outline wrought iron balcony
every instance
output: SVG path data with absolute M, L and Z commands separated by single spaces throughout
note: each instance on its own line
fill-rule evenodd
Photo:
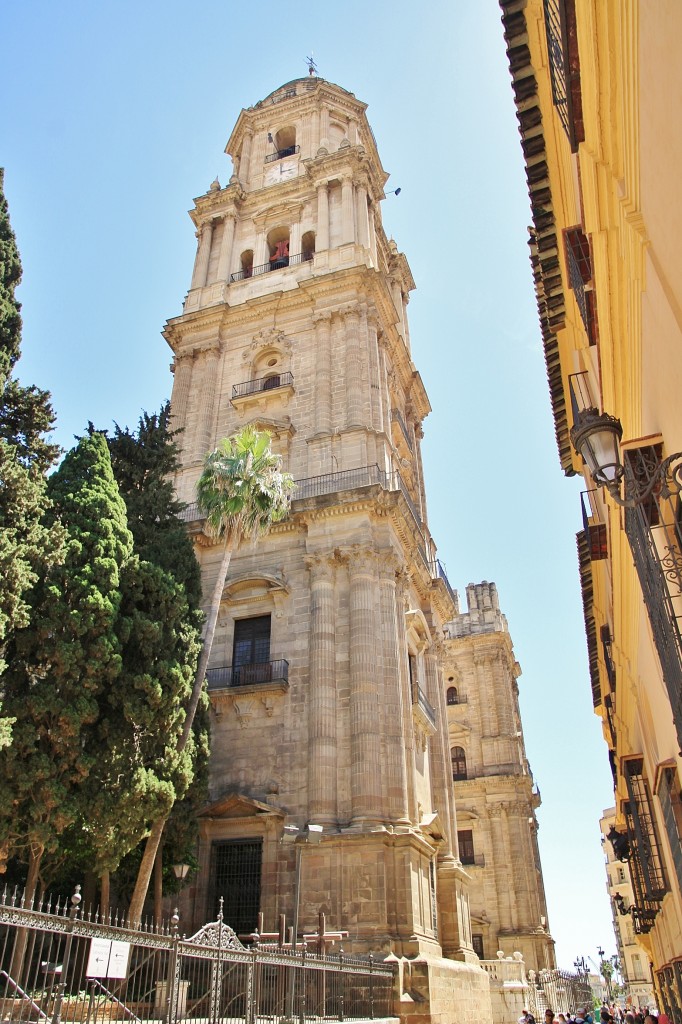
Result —
M 264 162 L 267 163 L 275 162 L 286 157 L 300 153 L 300 145 L 293 145 L 276 151 L 273 153 L 266 156 Z
M 467 866 L 485 866 L 485 858 L 484 854 L 478 854 L 466 852 L 464 853 L 460 853 L 460 857 L 462 865 Z
M 580 83 L 580 71 L 575 20 L 575 0 L 544 0 L 545 23 L 552 89 L 553 102 L 568 138 L 572 152 L 577 152 L 579 142 L 584 141 L 584 132 Z
M 434 708 L 430 703 L 424 692 L 417 682 L 412 682 L 412 702 L 414 707 L 418 707 L 422 712 L 430 724 L 435 730 L 436 724 L 436 716 Z
M 599 492 L 595 489 L 581 492 L 581 507 L 583 524 L 591 561 L 606 559 L 608 555 L 608 541 L 606 524 L 599 521 L 598 517 L 593 511 L 591 505 L 591 498 Z
M 230 282 L 235 282 L 261 275 L 290 266 L 312 261 L 314 253 L 310 252 L 291 255 L 274 257 L 265 264 L 249 268 L 243 269 L 230 275 Z
M 221 690 L 245 686 L 278 683 L 288 685 L 288 670 L 289 666 L 286 660 L 281 659 L 273 661 L 234 666 L 226 666 L 208 669 L 206 673 L 207 686 L 209 691 Z
M 468 696 L 460 694 L 450 694 L 448 691 L 447 700 L 447 706 L 456 706 L 468 703 Z
M 591 285 L 593 277 L 592 264 L 589 241 L 579 226 L 565 231 L 565 247 L 570 286 L 574 294 L 590 345 L 596 344 L 597 340 L 596 295 Z
M 289 372 L 277 374 L 272 374 L 266 377 L 233 385 L 232 392 L 232 400 L 246 397 L 264 392 L 271 391 L 288 386 L 293 385 L 293 375 Z
M 401 430 L 407 445 L 410 451 L 414 451 L 414 443 L 400 410 L 396 408 L 391 408 L 391 417 L 392 421 L 397 422 Z
M 643 762 L 641 758 L 626 760 L 624 772 L 629 799 L 624 806 L 630 855 L 629 860 L 631 878 L 634 896 L 634 902 L 631 911 L 637 933 L 646 933 L 652 928 L 662 901 L 669 887 L 666 880 L 648 783 L 643 774 Z

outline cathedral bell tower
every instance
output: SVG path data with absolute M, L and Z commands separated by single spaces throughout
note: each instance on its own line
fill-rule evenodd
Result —
M 207 678 L 211 707 L 210 803 L 201 816 L 200 871 L 190 910 L 197 925 L 214 916 L 219 896 L 225 898 L 225 918 L 239 933 L 253 930 L 262 911 L 266 930 L 275 931 L 280 913 L 292 922 L 298 905 L 299 935 L 314 930 L 321 909 L 331 928 L 349 932 L 344 949 L 452 960 L 483 979 L 471 946 L 466 874 L 459 861 L 441 670 L 443 625 L 457 613 L 456 600 L 438 563 L 427 523 L 420 448 L 423 421 L 431 407 L 411 357 L 406 308 L 413 281 L 406 259 L 383 231 L 380 207 L 387 179 L 362 102 L 340 87 L 313 76 L 290 82 L 240 114 L 226 147 L 235 169 L 226 188 L 215 181 L 191 211 L 199 246 L 183 314 L 168 321 L 164 334 L 174 353 L 173 423 L 182 429 L 182 464 L 176 481 L 202 567 L 205 594 L 210 594 L 221 554 L 205 534 L 193 497 L 205 452 L 248 422 L 268 431 L 296 485 L 290 516 L 255 545 L 242 547 L 232 559 Z

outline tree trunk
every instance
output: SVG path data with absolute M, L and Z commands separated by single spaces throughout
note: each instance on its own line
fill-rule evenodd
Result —
M 104 869 L 100 877 L 100 912 L 101 920 L 105 921 L 108 917 L 110 909 L 110 870 Z
M 154 865 L 154 919 L 156 928 L 159 929 L 162 922 L 163 880 L 163 843 L 160 841 L 156 855 Z
M 177 748 L 180 753 L 187 744 L 198 705 L 214 638 L 222 596 L 234 546 L 232 542 L 226 541 L 222 561 L 212 596 L 204 632 L 203 641 L 192 692 L 182 735 Z
M 233 541 L 226 541 L 218 576 L 214 587 L 204 632 L 203 642 L 196 673 L 192 692 L 182 733 L 177 745 L 177 751 L 182 753 L 189 739 L 199 701 L 214 638 L 223 591 L 234 547 Z M 167 816 L 154 822 L 146 843 L 128 913 L 129 924 L 133 927 L 138 927 L 149 886 L 155 858 L 162 838 Z
M 43 846 L 39 847 L 38 853 L 31 843 L 29 855 L 28 870 L 23 905 L 31 910 L 35 896 L 39 878 L 39 873 L 43 852 Z M 28 940 L 28 928 L 19 928 L 16 932 L 13 952 L 9 972 L 11 977 L 17 984 L 22 985 L 22 976 Z

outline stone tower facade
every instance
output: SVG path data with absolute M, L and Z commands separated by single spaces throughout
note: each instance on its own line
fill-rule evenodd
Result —
M 420 958 L 410 982 L 420 990 L 420 1013 L 437 1017 L 457 992 L 462 1021 L 479 1014 L 487 998 L 487 979 L 472 950 L 467 876 L 458 858 L 456 814 L 449 764 L 445 694 L 441 676 L 444 625 L 456 612 L 455 598 L 439 569 L 427 521 L 419 440 L 430 403 L 411 357 L 406 308 L 413 281 L 406 259 L 383 231 L 380 208 L 386 178 L 362 102 L 337 85 L 313 77 L 290 82 L 241 114 L 226 146 L 235 168 L 227 188 L 215 182 L 191 212 L 199 240 L 195 268 L 182 315 L 168 321 L 164 334 L 174 353 L 173 422 L 182 429 L 182 466 L 176 480 L 179 497 L 191 503 L 205 453 L 247 422 L 267 430 L 297 484 L 290 516 L 254 547 L 245 546 L 232 558 L 208 677 L 212 735 L 210 803 L 201 818 L 200 870 L 188 910 L 197 925 L 214 915 L 219 895 L 225 898 L 225 917 L 239 932 L 251 931 L 262 911 L 265 930 L 276 930 L 280 913 L 298 921 L 298 935 L 314 930 L 322 909 L 329 927 L 348 932 L 343 948 Z M 221 555 L 205 534 L 195 505 L 186 512 L 209 595 Z
M 485 582 L 467 587 L 467 610 L 447 623 L 443 674 L 447 712 L 451 767 L 458 817 L 458 840 L 460 859 L 471 877 L 470 894 L 473 944 L 481 959 L 493 959 L 500 950 L 506 954 L 521 952 L 527 968 L 536 971 L 555 968 L 554 943 L 550 935 L 538 843 L 535 811 L 541 801 L 526 757 L 519 706 L 517 678 L 522 674 L 515 656 L 505 616 L 500 611 L 496 584 Z

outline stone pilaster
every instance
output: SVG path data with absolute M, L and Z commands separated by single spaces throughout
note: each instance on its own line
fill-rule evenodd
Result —
M 433 798 L 433 809 L 439 813 L 445 831 L 444 842 L 439 853 L 440 857 L 454 856 L 454 841 L 456 834 L 456 821 L 451 776 L 447 771 L 450 761 L 448 746 L 448 733 L 443 690 L 440 678 L 437 651 L 433 647 L 426 649 L 424 658 L 427 696 L 436 713 L 437 731 L 430 739 L 432 754 L 429 760 Z
M 289 248 L 289 252 L 291 256 L 298 255 L 301 253 L 301 248 L 302 244 L 301 239 L 302 235 L 301 231 L 300 210 L 297 210 L 292 216 L 290 225 Z
M 224 226 L 217 271 L 217 281 L 228 281 L 232 262 L 232 256 L 236 217 L 234 213 L 227 213 L 224 218 Z
M 355 234 L 353 201 L 354 187 L 352 178 L 348 175 L 342 176 L 341 199 L 341 245 L 355 242 Z
M 317 372 L 315 398 L 315 428 L 317 434 L 330 434 L 332 429 L 331 323 L 331 313 L 325 312 L 312 315 L 315 328 L 315 342 L 317 357 L 316 368 Z
M 314 158 L 320 145 L 320 118 L 318 110 L 313 110 L 311 116 L 310 122 L 311 126 L 310 131 L 310 147 L 309 154 L 310 158 Z
M 397 562 L 393 556 L 382 556 L 380 557 L 379 578 L 381 609 L 381 627 L 383 643 L 384 761 L 384 788 L 387 816 L 394 823 L 409 823 L 409 810 L 407 772 L 404 751 L 406 743 L 404 731 L 406 717 L 404 705 L 404 695 L 400 682 L 399 659 L 398 653 L 400 645 L 404 643 L 404 628 L 401 629 L 402 603 L 399 599 L 396 577 Z
M 269 254 L 265 229 L 264 224 L 258 224 L 254 255 L 254 267 L 262 267 L 268 262 Z
M 310 650 L 308 764 L 310 821 L 318 824 L 329 825 L 335 822 L 337 817 L 336 787 L 337 783 L 337 745 L 335 665 L 336 648 L 334 594 L 334 554 L 308 556 L 305 561 L 310 573 L 311 589 Z
M 193 358 L 192 352 L 176 357 L 174 364 L 174 379 L 171 404 L 171 419 L 172 429 L 184 431 L 178 438 L 178 446 L 181 452 L 187 450 L 187 441 L 185 433 L 187 425 L 187 409 L 192 380 Z
M 251 162 L 251 153 L 253 137 L 251 131 L 245 131 L 242 147 L 239 171 L 239 179 L 244 186 L 248 185 L 250 180 Z
M 330 114 L 329 107 L 325 104 L 321 104 L 319 119 L 319 123 L 320 145 L 329 145 L 329 140 Z
M 359 184 L 356 188 L 356 208 L 357 238 L 358 244 L 366 248 L 369 246 L 369 224 L 367 200 L 367 187 Z
M 490 820 L 493 851 L 493 862 L 497 867 L 495 877 L 500 927 L 500 931 L 510 931 L 513 926 L 510 886 L 504 883 L 508 876 L 498 867 L 506 864 L 510 871 L 512 867 L 507 858 L 505 838 L 505 823 L 502 817 L 502 809 L 498 804 L 489 806 L 487 812 Z
M 361 826 L 380 823 L 381 817 L 381 776 L 382 772 L 380 724 L 383 718 L 383 709 L 380 709 L 376 683 L 377 665 L 377 647 L 376 636 L 379 604 L 377 590 L 377 561 L 375 553 L 370 548 L 354 547 L 348 552 L 350 588 L 350 647 L 349 654 L 350 678 L 351 786 L 352 825 Z
M 329 204 L 328 185 L 325 181 L 317 186 L 317 216 L 316 251 L 326 251 L 329 247 Z
M 367 317 L 367 342 L 369 362 L 369 382 L 371 425 L 375 431 L 380 432 L 383 428 L 383 412 L 382 408 L 383 390 L 381 385 L 380 358 L 378 344 L 378 327 L 376 315 L 370 313 Z
M 362 356 L 360 341 L 360 318 L 358 309 L 354 307 L 344 312 L 346 367 L 346 428 L 363 426 Z
M 199 416 L 195 441 L 195 458 L 198 462 L 203 460 L 211 445 L 219 359 L 219 346 L 215 345 L 203 353 L 202 360 L 201 389 L 199 407 Z
M 191 285 L 191 289 L 204 287 L 206 283 L 211 247 L 213 232 L 213 221 L 206 221 L 198 233 L 199 243 Z

